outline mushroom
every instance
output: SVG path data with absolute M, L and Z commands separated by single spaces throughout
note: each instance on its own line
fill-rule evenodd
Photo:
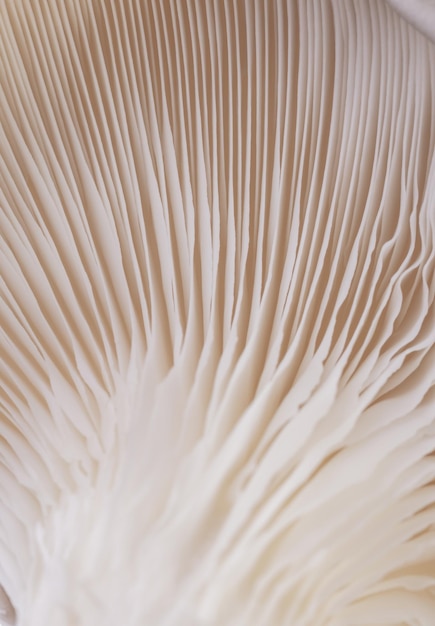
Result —
M 4 622 L 21 626 L 282 626 L 433 625 L 435 616 L 435 252 L 435 48 L 414 24 L 433 34 L 428 20 L 399 0 L 330 0 L 4 0 L 0 5 L 0 381 L 0 579 Z
M 435 41 L 435 3 L 431 0 L 413 0 L 411 3 L 406 0 L 388 0 L 389 3 L 405 18 L 433 41 Z

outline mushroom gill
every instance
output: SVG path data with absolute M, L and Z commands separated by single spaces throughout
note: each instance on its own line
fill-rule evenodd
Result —
M 5 0 L 0 5 L 0 572 L 5 622 L 26 626 L 432 626 L 435 622 L 435 46 L 382 0 Z

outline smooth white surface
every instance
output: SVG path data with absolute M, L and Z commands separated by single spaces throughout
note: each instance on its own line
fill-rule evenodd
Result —
M 387 0 L 393 8 L 399 12 L 404 18 L 418 29 L 435 43 L 435 4 L 434 0 Z

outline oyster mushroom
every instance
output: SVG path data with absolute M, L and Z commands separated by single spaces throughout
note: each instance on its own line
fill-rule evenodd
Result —
M 4 0 L 0 5 L 0 337 L 0 572 L 5 620 L 21 626 L 136 625 L 171 626 L 319 626 L 432 625 L 435 617 L 435 327 L 434 323 L 435 51 L 433 44 L 382 0 L 322 0 Z

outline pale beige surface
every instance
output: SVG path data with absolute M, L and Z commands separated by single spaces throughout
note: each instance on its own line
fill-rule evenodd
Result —
M 435 622 L 435 279 L 435 47 L 382 1 L 348 0 L 3 0 L 0 4 L 0 580 L 17 610 L 17 626 L 432 626 Z
M 435 0 L 387 0 L 390 4 L 398 13 L 402 15 L 405 20 L 412 24 L 433 41 L 435 41 Z

